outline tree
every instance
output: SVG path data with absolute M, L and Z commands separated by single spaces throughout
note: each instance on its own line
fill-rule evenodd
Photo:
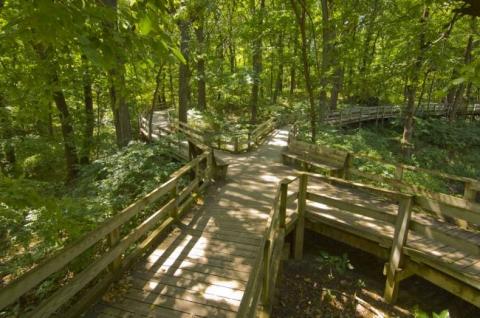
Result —
M 316 142 L 316 117 L 315 104 L 313 92 L 310 75 L 310 68 L 308 58 L 308 46 L 309 46 L 306 33 L 306 15 L 307 13 L 306 2 L 303 0 L 298 1 L 300 5 L 297 5 L 295 1 L 291 0 L 292 7 L 295 14 L 296 19 L 299 29 L 301 37 L 302 43 L 301 47 L 306 89 L 307 91 L 310 105 L 309 112 L 310 118 L 311 138 L 312 142 Z

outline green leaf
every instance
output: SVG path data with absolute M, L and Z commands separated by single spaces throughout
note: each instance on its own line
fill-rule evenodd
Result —
M 152 28 L 152 23 L 151 19 L 147 16 L 143 17 L 138 24 L 138 29 L 140 34 L 144 36 L 149 34 L 151 32 Z
M 455 85 L 459 85 L 463 83 L 463 81 L 464 83 L 466 79 L 463 77 L 459 77 L 461 78 L 458 78 L 452 81 L 452 84 Z
M 172 52 L 177 58 L 180 62 L 185 64 L 186 62 L 185 58 L 184 57 L 181 53 L 178 48 L 174 47 L 171 47 L 171 50 Z

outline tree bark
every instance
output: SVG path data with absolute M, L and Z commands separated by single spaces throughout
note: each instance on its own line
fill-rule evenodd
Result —
M 312 87 L 310 75 L 310 68 L 308 60 L 308 44 L 307 40 L 305 24 L 306 16 L 306 4 L 304 0 L 299 0 L 300 8 L 298 8 L 295 0 L 291 0 L 292 7 L 295 14 L 298 26 L 300 31 L 302 43 L 301 47 L 302 55 L 302 59 L 304 70 L 305 81 L 307 92 L 309 97 L 310 109 L 309 108 L 310 118 L 311 138 L 312 142 L 316 142 L 316 117 L 315 104 Z
M 278 96 L 282 94 L 283 89 L 284 63 L 284 51 L 283 42 L 284 34 L 285 33 L 281 32 L 278 38 L 277 49 L 278 47 L 278 69 L 276 78 L 275 83 L 275 87 L 274 92 L 272 96 L 272 103 L 276 104 Z
M 250 104 L 251 110 L 251 117 L 250 122 L 255 125 L 257 121 L 258 105 L 260 85 L 260 80 L 262 69 L 262 43 L 261 30 L 257 35 L 256 33 L 253 43 L 253 54 L 252 58 L 253 70 L 252 75 L 253 79 L 252 81 L 251 100 Z M 263 18 L 265 6 L 265 0 L 260 0 L 260 6 L 258 10 L 256 8 L 255 0 L 251 0 L 251 9 L 253 17 L 259 19 L 257 27 L 258 31 L 263 29 Z
M 126 100 L 125 66 L 119 53 L 120 52 L 114 52 L 113 60 L 115 61 L 115 66 L 109 70 L 110 90 L 110 99 L 114 120 L 116 135 L 116 142 L 119 147 L 125 147 L 132 139 L 132 130 L 130 118 L 130 114 Z M 108 40 L 113 42 L 116 33 L 119 33 L 116 15 L 117 17 L 117 0 L 102 0 L 102 2 L 114 12 L 114 17 L 113 21 L 105 23 L 105 33 Z
M 411 143 L 413 132 L 415 109 L 415 101 L 418 83 L 424 59 L 425 50 L 427 49 L 426 38 L 426 23 L 429 16 L 429 8 L 425 4 L 420 21 L 422 27 L 419 36 L 419 50 L 411 69 L 410 76 L 410 81 L 407 86 L 406 90 L 407 102 L 405 113 L 403 136 L 401 141 L 402 151 L 405 158 L 411 157 L 412 145 Z
M 94 126 L 95 126 L 94 119 L 93 96 L 91 79 L 88 67 L 88 62 L 86 61 L 86 57 L 83 56 L 84 71 L 83 78 L 83 92 L 85 112 L 85 122 L 83 140 L 83 145 L 80 156 L 80 164 L 88 164 L 90 161 L 90 157 L 93 146 L 93 142 Z
M 453 98 L 453 100 L 449 119 L 452 121 L 456 119 L 459 109 L 463 106 L 463 102 L 465 87 L 465 83 L 460 83 L 462 84 L 459 84 L 455 91 Z M 473 34 L 470 34 L 467 43 L 464 54 L 464 64 L 467 65 L 471 62 L 473 46 Z
M 71 182 L 77 177 L 78 173 L 78 161 L 76 145 L 75 146 L 74 129 L 72 124 L 72 120 L 66 100 L 62 90 L 58 89 L 53 92 L 53 96 L 55 103 L 60 115 L 60 119 L 64 146 L 64 151 L 66 163 L 67 171 L 67 182 Z M 58 79 L 55 75 L 54 79 L 54 83 L 58 83 Z
M 189 61 L 190 55 L 189 57 L 190 28 L 191 22 L 183 19 L 178 22 L 181 37 L 180 42 L 180 49 L 182 54 L 185 59 L 185 63 L 180 63 L 179 70 L 179 84 L 178 93 L 179 97 L 178 120 L 181 122 L 187 123 L 187 114 L 189 107 L 189 103 L 190 87 L 189 82 L 190 78 Z
M 204 34 L 204 22 L 202 17 L 198 22 L 198 26 L 195 31 L 198 46 L 197 63 L 197 70 L 198 84 L 197 82 L 198 88 L 197 95 L 198 109 L 202 111 L 206 111 L 206 85 L 205 62 L 204 56 L 205 52 L 204 43 L 205 39 Z
M 296 31 L 294 37 L 292 41 L 294 45 L 293 52 L 294 59 L 291 63 L 290 68 L 290 91 L 289 93 L 291 98 L 294 94 L 294 93 L 296 86 L 296 58 L 298 51 L 298 35 Z
M 324 114 L 327 110 L 327 87 L 329 79 L 328 73 L 331 66 L 331 47 L 332 37 L 331 14 L 332 0 L 321 0 L 322 18 L 322 60 L 320 72 L 320 91 L 319 98 L 320 102 L 319 109 L 319 114 Z

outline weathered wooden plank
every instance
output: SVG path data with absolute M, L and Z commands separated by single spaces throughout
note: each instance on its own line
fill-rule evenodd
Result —
M 218 317 L 233 318 L 236 316 L 235 312 L 219 308 L 215 306 L 211 306 L 208 304 L 200 304 L 196 302 L 182 299 L 175 296 L 163 295 L 160 297 L 154 294 L 147 294 L 142 291 L 130 289 L 125 296 L 128 300 L 129 299 L 143 303 L 151 308 L 156 308 L 158 307 L 186 313 L 201 317 Z
M 245 286 L 237 288 L 236 283 L 237 282 L 216 280 L 215 284 L 207 283 L 193 279 L 184 277 L 177 277 L 165 275 L 156 278 L 146 275 L 134 274 L 132 283 L 135 288 L 150 292 L 155 292 L 160 288 L 167 285 L 207 295 L 207 298 L 214 299 L 223 299 L 228 300 L 241 301 L 244 292 Z
M 200 256 L 190 256 L 188 255 L 181 258 L 182 262 L 187 262 L 193 266 L 202 265 L 207 265 L 213 267 L 223 268 L 228 270 L 232 270 L 245 273 L 249 273 L 252 269 L 252 262 L 237 261 L 233 260 L 221 260 L 208 257 Z M 157 267 L 159 264 L 159 262 L 155 262 L 148 259 L 139 265 L 139 268 L 144 269 L 149 269 Z M 179 261 L 177 256 L 174 255 L 167 258 L 161 260 L 160 264 L 170 266 L 175 264 Z
M 203 293 L 169 285 L 158 284 L 155 289 L 150 291 L 146 291 L 140 288 L 131 287 L 131 290 L 135 291 L 147 299 L 157 298 L 161 298 L 165 296 L 188 301 L 193 302 L 199 304 L 203 304 L 222 309 L 230 311 L 234 311 L 238 310 L 239 305 L 241 301 L 230 299 L 221 299 L 220 297 L 211 295 L 207 295 Z
M 133 312 L 137 315 L 142 315 L 150 317 L 161 317 L 184 318 L 191 318 L 191 315 L 188 313 L 178 311 L 160 307 L 156 306 L 150 306 L 142 302 L 133 300 L 126 298 L 124 298 L 121 300 L 111 304 L 112 307 L 127 311 Z
M 196 273 L 221 277 L 224 279 L 236 280 L 246 282 L 248 279 L 248 272 L 242 271 L 238 271 L 234 269 L 224 268 L 226 267 L 210 266 L 208 263 L 204 264 L 195 262 L 191 262 L 182 258 L 174 260 L 171 258 L 167 259 L 167 260 L 153 264 L 148 269 L 144 267 L 142 268 L 138 267 L 137 271 L 162 274 L 169 274 L 174 276 L 189 275 Z
M 442 202 L 423 196 L 416 195 L 414 200 L 416 204 L 425 209 L 433 212 L 437 214 L 438 216 L 443 217 L 447 216 L 464 220 L 473 224 L 480 224 L 480 211 L 475 211 L 452 205 Z
M 354 213 L 360 214 L 378 220 L 384 221 L 389 223 L 394 224 L 396 219 L 396 215 L 392 215 L 383 209 L 379 209 L 367 203 L 361 204 L 348 202 L 347 200 L 334 198 L 328 196 L 315 193 L 307 192 L 307 199 L 316 202 L 321 203 L 347 211 Z
M 389 248 L 385 246 L 380 246 L 377 242 L 367 239 L 363 236 L 356 235 L 352 233 L 347 232 L 342 229 L 338 229 L 322 223 L 313 221 L 307 218 L 306 221 L 306 228 L 313 231 L 330 238 L 359 249 L 363 251 L 376 256 L 382 259 L 388 260 L 389 254 Z

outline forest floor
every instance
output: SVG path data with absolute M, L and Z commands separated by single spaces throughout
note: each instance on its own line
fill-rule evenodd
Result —
M 439 314 L 448 309 L 449 316 L 445 313 L 437 317 L 467 318 L 480 317 L 480 309 L 473 306 L 422 279 L 414 276 L 402 282 L 397 303 L 393 306 L 385 303 L 382 298 L 385 281 L 382 271 L 384 263 L 379 259 L 343 244 L 329 239 L 314 233 L 307 232 L 305 242 L 305 254 L 303 260 L 297 261 L 290 259 L 284 263 L 278 282 L 272 317 L 323 317 L 327 318 L 340 317 L 412 317 L 427 318 L 433 313 Z

